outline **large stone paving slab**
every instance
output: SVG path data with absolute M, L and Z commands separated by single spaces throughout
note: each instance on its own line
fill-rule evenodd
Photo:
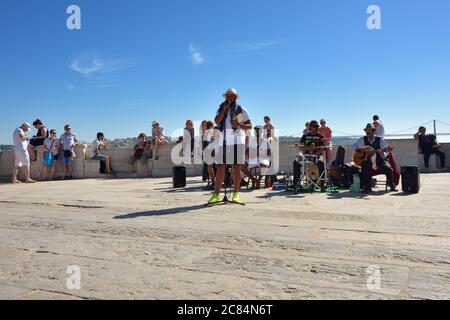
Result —
M 358 196 L 345 192 L 338 194 L 293 194 L 268 190 L 245 192 L 241 196 L 247 207 L 223 206 L 208 208 L 203 205 L 209 196 L 197 179 L 191 178 L 185 190 L 172 190 L 170 179 L 137 179 L 60 181 L 30 185 L 0 184 L 0 299 L 342 299 L 450 299 L 450 173 L 423 175 L 423 188 L 418 195 L 386 194 L 381 190 L 372 196 Z M 81 289 L 71 291 L 67 285 L 69 266 L 79 266 L 81 273 Z M 371 276 L 379 280 L 379 287 L 367 287 Z M 377 270 L 377 274 L 367 272 Z

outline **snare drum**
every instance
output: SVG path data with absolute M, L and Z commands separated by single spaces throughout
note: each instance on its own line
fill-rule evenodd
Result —
M 317 164 L 319 161 L 319 156 L 313 155 L 305 155 L 304 157 L 306 162 L 311 162 L 309 163 Z

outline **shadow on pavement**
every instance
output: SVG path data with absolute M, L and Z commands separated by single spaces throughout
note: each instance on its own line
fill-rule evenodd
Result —
M 158 216 L 171 215 L 183 213 L 186 213 L 206 208 L 204 204 L 200 205 L 190 206 L 185 207 L 171 208 L 160 210 L 156 210 L 146 211 L 131 213 L 114 217 L 115 220 L 119 220 L 132 219 L 142 217 L 149 217 Z

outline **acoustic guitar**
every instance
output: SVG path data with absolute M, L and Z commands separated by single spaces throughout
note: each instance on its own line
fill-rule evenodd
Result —
M 361 167 L 364 161 L 371 160 L 372 158 L 372 161 L 373 162 L 376 158 L 376 153 L 374 149 L 370 146 L 366 146 L 361 148 L 353 153 L 352 159 L 356 166 L 357 166 Z M 373 156 L 375 159 L 373 159 Z
M 371 160 L 373 164 L 374 163 L 376 162 L 376 158 L 377 154 L 376 150 L 370 146 L 366 146 L 361 148 L 353 153 L 352 159 L 356 166 L 357 166 L 361 167 L 363 162 L 369 160 Z M 383 158 L 386 158 L 391 151 L 395 150 L 391 147 L 388 147 L 387 150 L 384 154 Z

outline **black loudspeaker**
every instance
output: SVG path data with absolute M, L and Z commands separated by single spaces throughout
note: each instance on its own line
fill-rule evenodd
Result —
M 403 192 L 408 193 L 418 193 L 420 189 L 420 174 L 419 167 L 417 166 L 403 166 L 405 167 L 401 167 L 402 189 Z
M 182 166 L 177 166 L 179 167 L 173 167 L 173 188 L 182 188 L 186 187 L 186 167 Z

